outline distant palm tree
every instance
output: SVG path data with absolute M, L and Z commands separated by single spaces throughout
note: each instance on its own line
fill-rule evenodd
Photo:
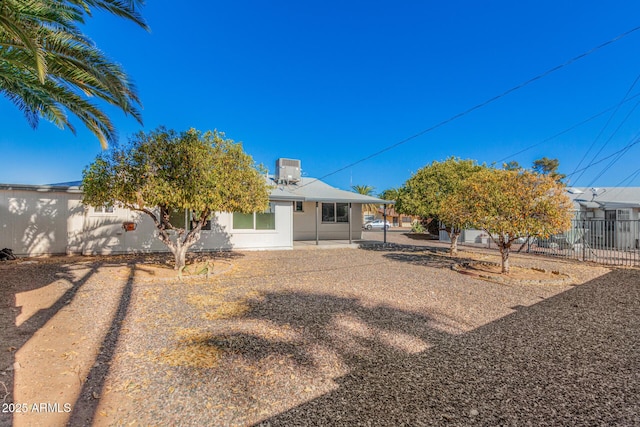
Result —
M 385 200 L 396 201 L 399 199 L 401 190 L 400 188 L 390 188 L 386 190 L 385 190 L 379 194 L 379 197 Z
M 131 20 L 146 29 L 146 25 L 135 9 L 144 2 L 137 0 L 0 0 L 0 92 L 22 111 L 31 126 L 36 129 L 40 118 L 45 118 L 61 128 L 67 127 L 75 134 L 75 129 L 68 119 L 67 112 L 76 116 L 99 140 L 103 147 L 117 139 L 115 129 L 110 119 L 98 106 L 88 101 L 88 97 L 95 97 L 119 108 L 141 123 L 141 116 L 137 106 L 140 102 L 135 88 L 120 65 L 111 62 L 79 28 L 92 8 L 103 9 L 117 16 Z
M 374 196 L 374 187 L 367 185 L 354 185 L 350 188 L 355 192 L 359 194 L 370 196 Z M 377 212 L 379 206 L 375 204 L 363 204 L 363 212 L 373 212 L 373 213 Z

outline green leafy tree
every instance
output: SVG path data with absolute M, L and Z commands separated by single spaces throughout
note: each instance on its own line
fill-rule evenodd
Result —
M 0 0 L 0 92 L 22 111 L 31 127 L 36 128 L 41 117 L 61 128 L 68 128 L 75 133 L 75 129 L 68 117 L 68 112 L 77 117 L 98 139 L 103 147 L 117 139 L 115 128 L 108 116 L 95 103 L 89 102 L 89 98 L 95 98 L 119 108 L 126 114 L 130 114 L 141 123 L 141 116 L 137 106 L 140 102 L 135 88 L 120 65 L 109 60 L 79 28 L 93 9 L 105 10 L 117 16 L 133 21 L 144 28 L 148 29 L 137 10 L 143 2 L 138 0 Z
M 551 177 L 527 171 L 514 171 L 485 168 L 468 177 L 462 185 L 467 190 L 449 195 L 442 201 L 449 206 L 451 211 L 462 212 L 465 222 L 485 231 L 500 249 L 503 273 L 509 273 L 509 255 L 511 246 L 517 239 L 533 235 L 544 237 L 565 231 L 571 227 L 571 203 L 564 191 L 563 186 Z
M 442 162 L 435 161 L 416 172 L 404 185 L 400 193 L 395 210 L 399 212 L 424 218 L 438 218 L 447 231 L 451 241 L 450 250 L 451 255 L 457 254 L 457 242 L 462 230 L 469 225 L 467 213 L 460 209 L 451 209 L 446 200 L 449 195 L 465 194 L 467 190 L 464 185 L 466 179 L 485 167 L 472 160 L 463 160 L 452 157 Z
M 190 247 L 198 241 L 202 228 L 216 211 L 250 213 L 263 210 L 268 206 L 269 187 L 250 156 L 244 152 L 241 145 L 224 138 L 224 134 L 210 131 L 203 134 L 193 129 L 179 134 L 172 130 L 160 128 L 147 134 L 140 132 L 132 139 L 127 147 L 103 152 L 83 171 L 83 203 L 95 206 L 114 204 L 147 214 L 155 223 L 159 238 L 175 256 L 175 269 L 181 271 L 184 267 L 186 254 Z M 170 223 L 171 212 L 181 212 L 190 211 L 193 219 L 189 230 Z
M 508 170 L 520 171 L 524 169 L 523 168 L 517 161 L 511 161 L 507 163 L 504 163 L 503 165 L 503 169 Z
M 374 196 L 374 187 L 367 185 L 354 185 L 350 188 L 356 193 L 369 196 Z M 363 212 L 377 212 L 378 205 L 374 204 L 363 204 Z
M 534 161 L 532 167 L 532 171 L 543 175 L 547 175 L 559 182 L 563 180 L 567 175 L 558 173 L 559 163 L 559 159 L 550 159 L 546 157 L 542 158 Z

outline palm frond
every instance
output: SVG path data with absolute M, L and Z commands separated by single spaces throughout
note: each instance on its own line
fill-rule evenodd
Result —
M 31 126 L 37 127 L 39 117 L 49 120 L 59 127 L 75 131 L 67 116 L 67 112 L 76 116 L 99 140 L 104 148 L 108 142 L 116 141 L 117 135 L 110 119 L 98 106 L 87 100 L 92 97 L 118 107 L 126 114 L 133 116 L 138 122 L 142 123 L 141 113 L 137 107 L 140 103 L 136 88 L 120 65 L 112 61 L 96 47 L 94 43 L 79 30 L 79 24 L 84 22 L 84 16 L 90 16 L 92 8 L 103 9 L 117 16 L 132 20 L 144 28 L 149 29 L 137 11 L 143 2 L 139 0 L 0 0 L 0 92 L 22 111 Z

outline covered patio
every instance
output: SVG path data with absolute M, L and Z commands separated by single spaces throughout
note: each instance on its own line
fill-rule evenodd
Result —
M 362 206 L 368 204 L 372 204 L 386 207 L 396 202 L 334 188 L 318 179 L 310 178 L 302 178 L 297 182 L 293 183 L 279 184 L 271 192 L 270 199 L 276 201 L 291 201 L 293 210 L 292 232 L 294 248 L 301 248 L 310 246 L 335 247 L 347 247 L 354 244 L 358 245 L 362 239 L 362 229 L 363 225 Z

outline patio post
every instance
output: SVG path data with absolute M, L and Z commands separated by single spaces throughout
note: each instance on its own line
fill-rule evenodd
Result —
M 319 234 L 318 230 L 319 206 L 319 202 L 316 201 L 315 220 L 316 241 L 316 245 L 319 245 Z
M 385 202 L 383 212 L 383 226 L 384 236 L 383 243 L 386 244 L 387 242 L 387 229 L 386 225 L 387 221 L 387 205 Z
M 350 202 L 348 205 L 349 209 L 348 214 L 348 226 L 349 240 L 349 244 L 352 244 L 352 232 L 351 223 L 352 209 L 352 205 Z

